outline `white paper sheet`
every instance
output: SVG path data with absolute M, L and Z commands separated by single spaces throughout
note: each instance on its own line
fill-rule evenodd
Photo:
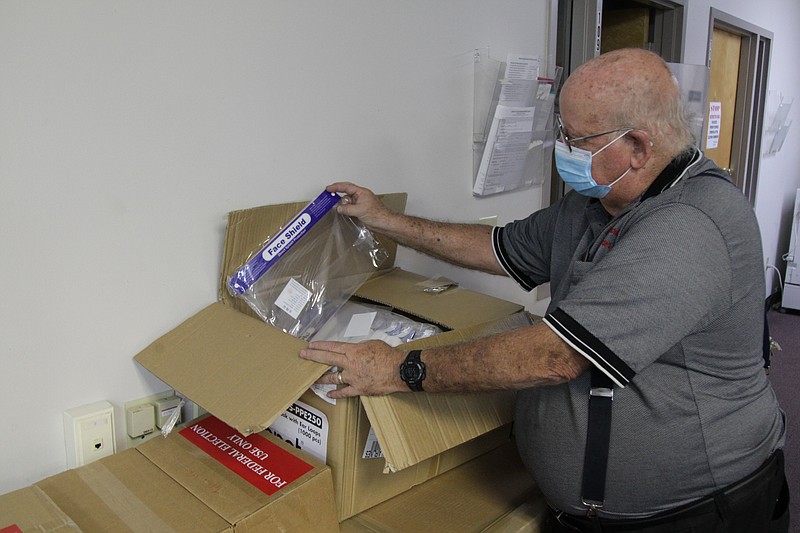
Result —
M 510 107 L 498 104 L 491 126 L 473 190 L 474 194 L 479 195 L 490 194 L 519 187 L 524 180 L 523 171 L 531 140 L 535 111 L 535 107 Z

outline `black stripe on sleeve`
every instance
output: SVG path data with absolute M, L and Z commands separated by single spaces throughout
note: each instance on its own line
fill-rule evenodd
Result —
M 520 287 L 527 291 L 533 290 L 537 285 L 530 277 L 523 274 L 516 270 L 510 261 L 506 252 L 502 241 L 503 227 L 494 227 L 492 233 L 492 244 L 495 256 L 498 262 L 505 272 L 520 285 Z
M 603 372 L 620 387 L 625 387 L 635 375 L 634 371 L 620 358 L 580 324 L 558 307 L 551 313 L 545 316 L 543 320 L 556 334 Z

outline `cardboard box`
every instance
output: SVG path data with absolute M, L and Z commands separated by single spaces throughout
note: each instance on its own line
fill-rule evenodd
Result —
M 341 525 L 341 533 L 380 533 L 442 531 L 481 532 L 538 531 L 545 508 L 541 494 L 519 458 L 515 446 L 510 442 L 503 446 L 495 449 L 452 470 L 344 521 Z
M 510 512 L 502 516 L 484 530 L 482 533 L 539 533 L 542 529 L 543 522 L 547 511 L 547 504 L 543 496 L 539 494 L 522 504 Z
M 284 531 L 338 532 L 330 468 L 268 434 L 251 436 L 246 440 L 238 440 L 241 435 L 212 417 L 203 417 L 164 438 L 151 439 L 140 446 L 43 480 L 33 487 L 51 499 L 57 509 L 77 525 L 74 530 L 119 532 L 126 531 L 223 532 L 234 533 Z M 217 458 L 202 446 L 219 451 Z
M 35 532 L 40 533 L 64 533 L 81 531 L 75 523 L 39 488 L 33 486 L 17 490 L 0 496 L 0 532 L 5 533 Z
M 84 531 L 167 531 L 207 533 L 232 532 L 231 525 L 224 520 L 168 476 L 135 449 L 129 449 L 88 464 L 42 480 L 35 485 L 46 493 L 61 510 L 65 513 Z
M 370 432 L 372 427 L 365 411 L 357 398 L 338 401 L 336 405 L 329 404 L 310 392 L 306 392 L 295 404 L 293 411 L 308 410 L 318 413 L 328 431 L 328 447 L 325 461 L 330 467 L 333 475 L 338 518 L 343 520 L 447 471 L 469 460 L 508 442 L 511 434 L 510 425 L 501 426 L 462 444 L 396 472 L 386 474 L 384 461 L 379 457 L 364 457 L 370 446 Z M 287 439 L 294 444 L 299 440 L 296 434 Z M 287 434 L 279 434 L 283 439 Z
M 134 359 L 166 383 L 244 435 L 264 431 L 300 397 L 311 398 L 306 391 L 328 368 L 324 365 L 302 360 L 296 355 L 307 343 L 264 324 L 243 302 L 227 293 L 226 280 L 263 243 L 307 204 L 303 202 L 233 212 L 229 216 L 219 287 L 219 299 L 151 344 Z M 485 442 L 471 443 L 443 460 L 432 458 L 512 422 L 515 393 L 506 391 L 488 394 L 401 394 L 340 401 L 331 417 L 327 444 L 329 457 L 337 456 L 334 472 L 340 519 L 373 504 L 375 497 L 388 498 L 486 450 Z M 531 320 L 520 305 L 457 287 L 438 294 L 424 293 L 415 285 L 427 278 L 392 267 L 367 281 L 355 295 L 365 301 L 378 303 L 443 327 L 448 332 L 406 344 L 408 350 L 460 342 L 495 330 L 531 324 Z M 399 471 L 421 464 L 405 477 L 382 481 L 393 490 L 365 489 L 369 502 L 351 498 L 360 483 L 374 471 Z M 356 471 L 363 452 L 363 437 L 371 426 L 383 451 L 384 464 Z M 396 211 L 404 210 L 406 194 L 394 194 L 383 197 L 384 203 Z M 383 236 L 378 236 L 394 262 L 396 244 Z

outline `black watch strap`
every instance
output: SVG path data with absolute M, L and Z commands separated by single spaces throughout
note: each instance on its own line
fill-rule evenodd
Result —
M 412 391 L 419 392 L 424 390 L 422 384 L 426 376 L 426 365 L 420 359 L 421 350 L 411 350 L 399 368 L 400 377 Z

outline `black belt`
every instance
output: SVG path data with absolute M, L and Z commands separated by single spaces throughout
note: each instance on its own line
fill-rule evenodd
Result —
M 666 511 L 647 518 L 639 519 L 611 519 L 570 515 L 551 508 L 552 512 L 560 523 L 574 528 L 580 531 L 590 530 L 596 530 L 599 525 L 602 532 L 621 532 L 635 530 L 651 526 L 656 526 L 669 523 L 677 520 L 709 514 L 720 514 L 724 516 L 728 513 L 728 509 L 737 507 L 753 495 L 765 490 L 776 475 L 783 471 L 783 450 L 777 450 L 754 472 L 742 479 L 708 496 L 675 509 Z

